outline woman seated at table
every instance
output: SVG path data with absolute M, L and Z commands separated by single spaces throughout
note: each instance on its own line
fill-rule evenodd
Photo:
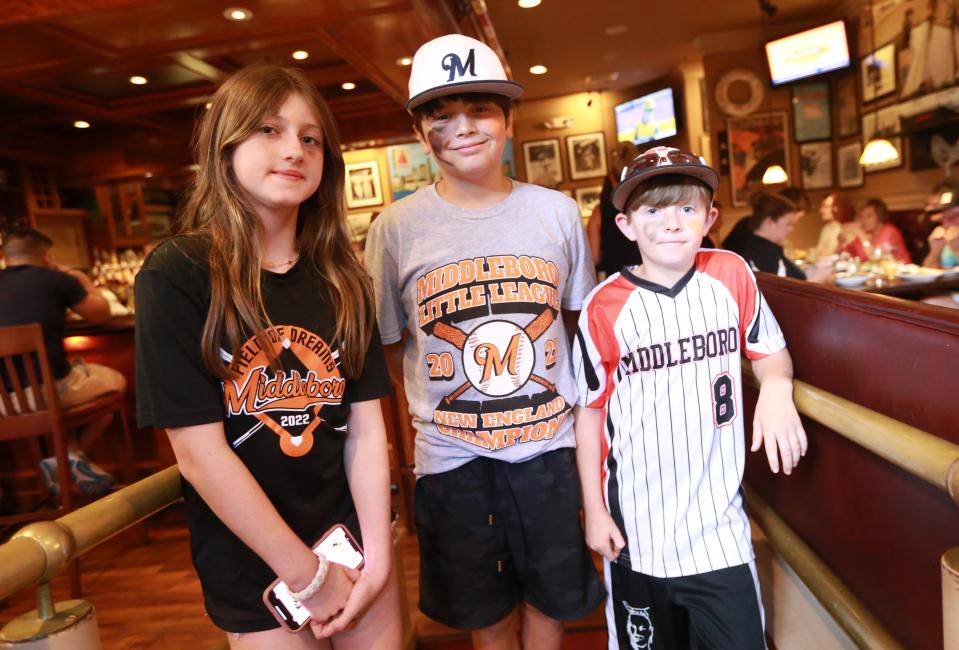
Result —
M 896 226 L 888 222 L 890 216 L 887 206 L 880 198 L 870 198 L 860 210 L 857 221 L 844 228 L 838 237 L 843 250 L 865 262 L 878 256 L 889 255 L 903 263 L 911 262 L 902 233 Z
M 823 223 L 816 249 L 818 258 L 822 258 L 839 253 L 839 238 L 843 224 L 852 222 L 855 217 L 854 207 L 845 194 L 839 191 L 833 191 L 825 197 L 821 203 L 819 212 Z
M 931 220 L 940 222 L 928 237 L 929 251 L 923 262 L 922 266 L 947 269 L 959 267 L 959 194 L 951 192 L 943 193 L 942 203 L 926 210 L 932 215 Z
M 744 245 L 743 256 L 754 270 L 797 279 L 808 279 L 815 282 L 825 282 L 832 270 L 827 267 L 813 267 L 808 276 L 797 266 L 785 256 L 782 245 L 786 238 L 791 233 L 803 212 L 802 208 L 794 202 L 779 194 L 761 192 L 752 198 L 753 214 L 751 218 L 752 233 Z

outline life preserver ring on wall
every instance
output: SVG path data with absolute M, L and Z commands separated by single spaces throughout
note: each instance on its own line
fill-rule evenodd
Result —
M 763 101 L 765 89 L 761 80 L 754 72 L 741 68 L 737 68 L 728 71 L 721 76 L 715 87 L 715 99 L 720 109 L 729 116 L 736 117 L 743 117 L 756 111 Z M 733 101 L 729 94 L 730 87 L 737 82 L 742 82 L 746 84 L 749 90 L 749 95 L 746 100 L 737 103 Z

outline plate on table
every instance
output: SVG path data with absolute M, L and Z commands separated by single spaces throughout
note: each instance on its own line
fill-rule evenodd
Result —
M 943 273 L 942 269 L 916 266 L 917 265 L 904 265 L 897 274 L 899 278 L 909 281 L 926 281 L 933 280 L 941 276 Z
M 959 266 L 953 267 L 946 269 L 942 269 L 942 278 L 953 278 L 959 275 Z
M 849 275 L 837 274 L 834 279 L 836 284 L 839 286 L 848 288 L 853 287 L 857 287 L 865 284 L 869 277 L 868 275 Z

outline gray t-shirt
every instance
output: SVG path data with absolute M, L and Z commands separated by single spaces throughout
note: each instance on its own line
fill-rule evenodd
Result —
M 496 206 L 481 210 L 466 210 L 444 201 L 430 185 L 388 207 L 370 227 L 366 247 L 366 265 L 375 283 L 379 330 L 384 344 L 399 342 L 405 327 L 409 334 L 404 347 L 404 380 L 416 435 L 415 463 L 417 476 L 446 472 L 481 455 L 516 463 L 557 448 L 575 446 L 571 414 L 578 394 L 570 369 L 568 341 L 560 309 L 578 310 L 594 284 L 593 265 L 576 203 L 557 191 L 515 181 L 510 195 Z

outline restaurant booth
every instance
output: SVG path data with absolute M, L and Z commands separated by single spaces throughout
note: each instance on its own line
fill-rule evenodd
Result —
M 959 78 L 910 87 L 921 52 L 914 29 L 931 17 L 913 0 L 783 3 L 782 12 L 685 0 L 682 10 L 725 14 L 679 44 L 663 41 L 669 64 L 644 58 L 639 43 L 651 24 L 676 23 L 675 6 L 650 7 L 646 16 L 616 0 L 585 9 L 573 0 L 548 0 L 528 10 L 512 2 L 429 0 L 396 3 L 266 2 L 229 9 L 176 0 L 135 3 L 104 0 L 41 5 L 16 1 L 0 26 L 12 53 L 0 54 L 0 98 L 10 122 L 0 128 L 0 228 L 29 225 L 52 237 L 54 261 L 84 270 L 111 295 L 114 319 L 97 327 L 72 319 L 64 343 L 69 355 L 117 368 L 128 381 L 126 417 L 135 424 L 133 277 L 152 247 L 176 229 L 176 213 L 194 173 L 189 134 L 214 88 L 236 69 L 262 59 L 301 67 L 327 98 L 342 133 L 347 174 L 346 205 L 356 252 L 362 253 L 368 226 L 385 207 L 440 177 L 438 168 L 415 141 L 404 109 L 409 58 L 420 43 L 455 30 L 487 41 L 528 91 L 516 108 L 503 168 L 511 177 L 552 187 L 573 198 L 587 225 L 613 166 L 609 153 L 622 138 L 696 151 L 721 172 L 722 239 L 750 210 L 747 198 L 756 191 L 802 188 L 811 205 L 784 247 L 795 260 L 811 260 L 822 222 L 817 207 L 830 192 L 842 191 L 856 206 L 875 196 L 887 202 L 894 222 L 920 249 L 933 226 L 923 211 L 932 185 L 954 174 L 951 147 L 959 133 Z M 855 286 L 810 283 L 759 273 L 759 284 L 785 335 L 795 366 L 796 398 L 810 442 L 809 452 L 792 476 L 771 475 L 763 453 L 746 454 L 746 503 L 753 525 L 770 648 L 959 648 L 959 310 L 924 304 L 922 298 L 959 291 L 959 274 L 874 265 Z M 223 636 L 204 618 L 183 525 L 176 460 L 163 430 L 135 430 L 131 469 L 114 426 L 88 453 L 117 476 L 129 471 L 139 480 L 38 529 L 0 531 L 0 647 L 20 647 L 24 637 L 69 634 L 75 617 L 93 624 L 100 647 L 217 647 Z M 428 620 L 417 608 L 418 561 L 412 511 L 414 434 L 402 390 L 382 400 L 389 441 L 396 556 L 403 593 L 405 648 L 460 648 L 467 636 Z M 846 64 L 778 80 L 765 44 L 831 25 L 846 37 Z M 37 481 L 34 457 L 25 445 L 0 440 L 0 507 L 4 513 L 29 510 L 49 499 Z M 570 647 L 605 647 L 602 609 L 567 627 Z M 898 157 L 870 167 L 859 164 L 863 148 L 879 136 L 890 140 Z M 154 599 L 165 614 L 161 623 L 136 620 L 133 598 Z M 757 389 L 744 377 L 748 424 Z M 549 77 L 593 60 L 576 79 Z M 548 75 L 526 72 L 533 63 L 555 61 Z M 781 166 L 785 179 L 762 179 L 773 164 Z M 67 580 L 69 563 L 80 561 L 79 582 Z M 119 593 L 108 583 L 119 574 L 130 594 Z M 97 607 L 93 610 L 64 602 L 77 597 Z M 648 128 L 650 111 L 660 123 Z

